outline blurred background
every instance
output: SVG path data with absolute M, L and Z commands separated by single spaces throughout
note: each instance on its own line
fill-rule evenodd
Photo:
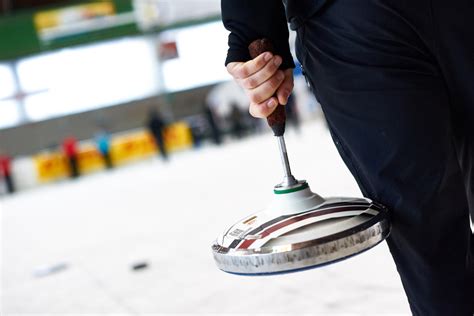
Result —
M 407 302 L 386 246 L 382 245 L 363 255 L 327 268 L 279 277 L 245 278 L 225 274 L 215 268 L 210 249 L 213 239 L 228 225 L 265 206 L 282 175 L 276 144 L 266 122 L 249 116 L 246 96 L 230 78 L 224 66 L 228 34 L 220 22 L 220 0 L 106 0 L 100 1 L 34 0 L 0 0 L 0 166 L 1 274 L 0 311 L 2 315 L 38 314 L 210 314 L 265 314 L 372 315 L 408 313 Z M 317 100 L 311 94 L 295 59 L 295 90 L 287 108 L 288 122 L 287 143 L 295 177 L 309 181 L 313 190 L 324 196 L 361 196 L 360 192 L 334 148 Z

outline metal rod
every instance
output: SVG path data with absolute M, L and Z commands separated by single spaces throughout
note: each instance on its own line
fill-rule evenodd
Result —
M 283 184 L 287 186 L 290 186 L 298 183 L 297 181 L 291 173 L 291 172 L 287 151 L 285 141 L 283 136 L 277 136 L 279 145 L 279 149 L 285 177 L 284 178 Z
M 286 146 L 285 141 L 283 136 L 278 136 L 280 137 L 277 137 L 279 142 L 279 146 L 281 159 L 284 170 L 285 176 L 289 177 L 290 175 L 291 177 L 291 171 L 288 158 Z

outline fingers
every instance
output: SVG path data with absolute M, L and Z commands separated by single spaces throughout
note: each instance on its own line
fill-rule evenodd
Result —
M 236 79 L 244 79 L 254 74 L 266 66 L 268 62 L 272 59 L 273 55 L 269 52 L 266 52 L 261 54 L 255 58 L 244 63 L 242 62 L 232 62 L 227 65 L 227 71 Z
M 289 96 L 293 88 L 293 76 L 292 69 L 288 69 L 284 71 L 278 70 L 282 62 L 281 56 L 273 56 L 270 52 L 266 52 L 247 62 L 232 62 L 227 65 L 227 69 L 239 85 L 243 88 L 250 100 L 250 106 L 249 111 L 252 116 L 262 118 L 269 116 L 274 110 L 278 104 L 286 104 Z
M 245 89 L 246 92 L 249 98 L 251 103 L 257 104 L 261 103 L 266 100 L 273 96 L 284 80 L 285 79 L 285 75 L 283 71 L 278 70 L 274 75 L 264 82 L 255 88 L 251 89 Z
M 257 88 L 252 90 L 246 91 L 251 101 L 249 111 L 252 116 L 259 118 L 268 117 L 274 110 L 278 104 L 286 105 L 289 95 L 291 94 L 293 87 L 293 69 L 286 69 L 288 70 L 276 72 L 283 74 L 283 79 L 275 81 L 274 83 L 269 83 L 274 79 L 273 77 Z M 251 93 L 255 93 L 257 94 L 251 97 Z M 271 85 L 277 88 L 273 88 L 268 85 Z
M 260 118 L 265 118 L 269 116 L 274 110 L 278 104 L 278 101 L 276 97 L 271 97 L 271 98 L 259 104 L 251 103 L 249 108 L 249 112 L 253 117 Z
M 279 56 L 275 56 L 268 62 L 259 70 L 245 78 L 241 78 L 241 86 L 246 89 L 254 89 L 269 79 L 278 71 L 278 67 L 282 64 L 282 58 Z
M 286 105 L 289 97 L 292 91 L 294 86 L 294 82 L 292 72 L 293 74 L 293 69 L 288 69 L 284 71 L 285 75 L 285 78 L 279 87 L 276 93 L 276 95 L 278 99 L 279 104 Z
M 268 99 L 275 94 L 278 88 L 285 78 L 285 74 L 278 69 L 282 62 L 282 58 L 279 56 L 273 56 L 270 52 L 266 52 L 247 62 L 235 62 L 227 64 L 227 69 L 237 82 L 245 91 L 249 98 L 251 103 L 258 104 Z

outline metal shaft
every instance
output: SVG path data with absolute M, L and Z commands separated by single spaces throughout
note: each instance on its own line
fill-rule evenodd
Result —
M 287 151 L 284 136 L 277 136 L 279 145 L 279 149 L 282 163 L 284 171 L 284 179 L 282 185 L 286 186 L 290 186 L 294 185 L 298 183 L 297 181 L 291 173 L 291 172 Z

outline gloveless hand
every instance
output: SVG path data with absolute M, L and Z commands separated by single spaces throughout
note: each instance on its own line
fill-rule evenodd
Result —
M 293 69 L 287 69 L 283 71 L 278 69 L 282 62 L 282 58 L 269 52 L 266 52 L 249 61 L 245 62 L 232 62 L 227 65 L 227 70 L 240 86 L 244 89 L 250 100 L 250 104 L 249 111 L 252 116 L 262 118 L 269 116 L 274 110 L 278 104 L 286 105 L 288 98 L 292 91 L 293 87 Z

